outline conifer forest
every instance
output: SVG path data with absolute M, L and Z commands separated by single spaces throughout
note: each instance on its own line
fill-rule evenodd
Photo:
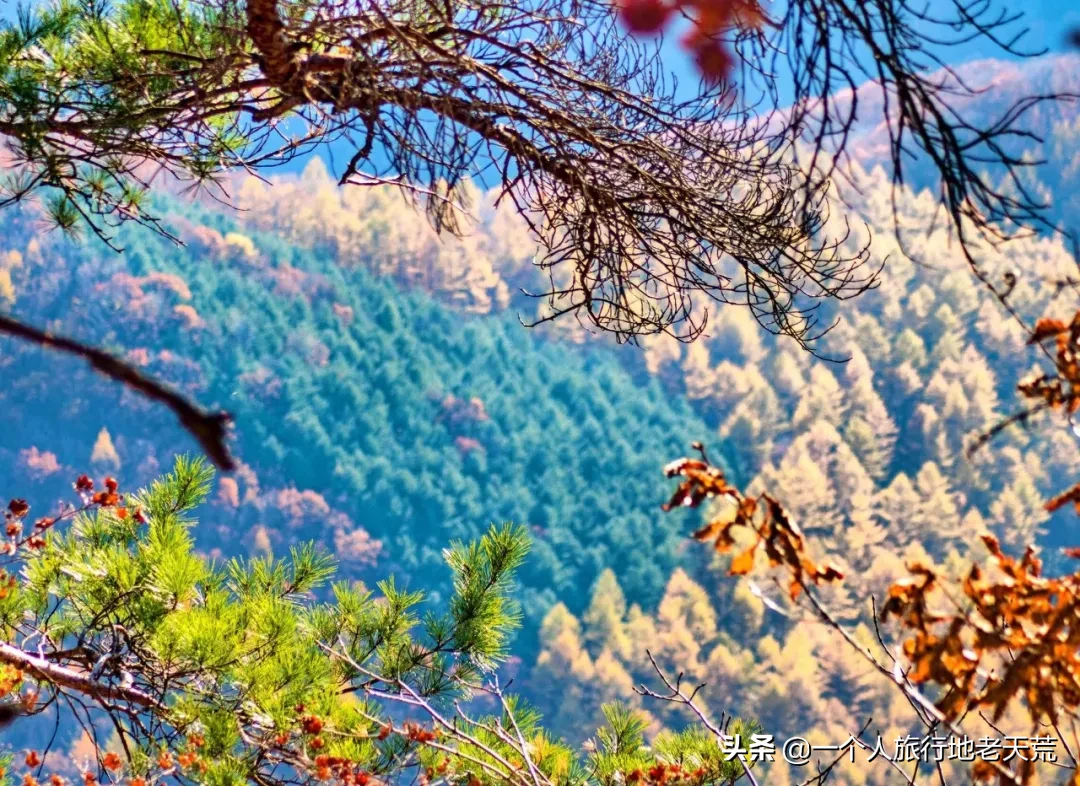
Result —
M 1069 0 L 106 0 L 0 0 L 0 661 L 0 786 L 840 786 L 1080 786 L 1080 9 Z

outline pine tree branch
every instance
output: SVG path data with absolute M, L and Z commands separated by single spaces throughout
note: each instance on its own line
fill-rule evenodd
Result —
M 7 334 L 42 346 L 84 358 L 95 370 L 137 391 L 147 398 L 162 403 L 176 414 L 182 427 L 196 439 L 203 450 L 222 471 L 232 471 L 236 466 L 225 441 L 226 425 L 232 420 L 231 415 L 225 412 L 205 412 L 195 404 L 157 382 L 145 376 L 133 366 L 103 351 L 70 339 L 31 327 L 8 316 L 0 315 L 0 334 Z
M 246 22 L 247 32 L 258 52 L 261 70 L 275 85 L 284 90 L 296 75 L 297 71 L 285 25 L 279 14 L 276 0 L 249 0 L 246 4 Z
M 73 690 L 98 700 L 123 701 L 157 711 L 165 711 L 167 707 L 151 695 L 137 688 L 106 684 L 91 678 L 88 673 L 78 672 L 50 662 L 43 657 L 33 655 L 9 644 L 0 642 L 0 662 L 13 666 L 41 681 L 47 682 L 56 686 Z

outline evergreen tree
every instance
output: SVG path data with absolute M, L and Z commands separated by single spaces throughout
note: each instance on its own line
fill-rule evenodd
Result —
M 377 593 L 349 581 L 331 584 L 333 561 L 310 545 L 294 549 L 285 561 L 268 556 L 216 565 L 193 551 L 193 512 L 208 496 L 213 473 L 202 460 L 179 458 L 172 472 L 138 493 L 123 493 L 110 477 L 99 491 L 86 475 L 75 482 L 83 505 L 37 522 L 21 536 L 29 505 L 13 499 L 7 517 L 10 541 L 0 597 L 0 687 L 6 722 L 30 745 L 23 784 L 35 783 L 34 768 L 49 767 L 57 780 L 68 765 L 42 750 L 41 715 L 58 706 L 56 733 L 86 729 L 70 750 L 89 754 L 81 776 L 88 784 L 122 777 L 149 782 L 172 776 L 202 786 L 243 783 L 361 785 L 376 779 L 423 777 L 496 786 L 554 786 L 567 783 L 612 786 L 634 773 L 694 761 L 698 783 L 730 786 L 753 762 L 725 757 L 716 737 L 689 731 L 647 750 L 643 735 L 648 718 L 619 704 L 603 707 L 605 725 L 595 733 L 602 747 L 583 757 L 541 728 L 537 711 L 502 690 L 492 672 L 508 659 L 509 634 L 521 616 L 509 593 L 529 546 L 520 527 L 493 527 L 478 542 L 454 544 L 444 552 L 454 588 L 443 609 L 420 613 L 424 594 L 401 590 L 391 577 L 379 583 Z M 631 689 L 632 681 L 608 649 L 602 653 L 596 675 L 578 637 L 579 625 L 563 607 L 554 608 L 542 635 L 573 669 L 556 677 L 568 687 L 584 684 L 606 696 Z M 445 709 L 478 695 L 496 700 L 496 712 L 482 717 Z M 2 757 L 0 781 L 7 786 L 17 770 L 10 755 Z M 96 717 L 109 720 L 110 737 L 99 738 Z
M 585 627 L 585 642 L 595 654 L 606 649 L 622 660 L 630 659 L 632 652 L 632 645 L 626 634 L 624 621 L 627 610 L 626 599 L 613 570 L 606 568 L 600 575 L 593 588 L 590 604 L 582 619 Z
M 90 458 L 91 463 L 103 470 L 114 471 L 120 469 L 121 463 L 120 459 L 107 428 L 103 427 L 99 433 L 94 443 Z

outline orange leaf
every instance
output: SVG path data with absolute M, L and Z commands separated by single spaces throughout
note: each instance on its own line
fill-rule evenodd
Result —
M 714 544 L 714 549 L 719 553 L 727 553 L 735 543 L 731 533 L 730 527 L 724 527 L 718 534 Z
M 1080 503 L 1080 484 L 1077 485 L 1051 499 L 1045 503 L 1045 509 L 1049 512 L 1053 512 L 1057 510 L 1070 502 Z
M 980 537 L 984 544 L 993 556 L 1001 557 L 1002 553 L 998 539 L 990 533 L 983 533 Z
M 729 575 L 746 575 L 753 568 L 754 562 L 754 557 L 757 546 L 756 544 L 734 558 L 731 563 L 729 570 Z
M 696 540 L 701 541 L 707 541 L 712 539 L 719 535 L 721 530 L 725 526 L 722 522 L 715 520 L 692 533 L 692 537 Z
M 1043 318 L 1038 320 L 1032 333 L 1027 342 L 1029 345 L 1041 342 L 1051 337 L 1061 334 L 1067 329 L 1065 324 L 1061 320 L 1047 318 Z
M 843 579 L 844 577 L 843 573 L 834 566 L 829 564 L 822 569 L 818 571 L 816 578 L 826 582 L 838 581 Z

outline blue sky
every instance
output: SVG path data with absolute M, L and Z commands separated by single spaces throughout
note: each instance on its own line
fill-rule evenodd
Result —
M 1071 28 L 1080 26 L 1080 2 L 1076 0 L 1023 0 L 1022 7 L 1032 30 L 1031 40 L 1049 47 L 1054 50 L 1062 50 L 1066 31 Z
M 1026 51 L 1038 51 L 1044 49 L 1052 51 L 1063 51 L 1068 45 L 1066 39 L 1069 30 L 1080 25 L 1080 0 L 990 0 L 996 13 L 1005 10 L 1014 13 L 1018 10 L 1023 11 L 1025 19 L 1014 24 L 1011 29 L 1014 34 L 1027 26 L 1029 30 L 1022 40 Z M 1002 58 L 1002 51 L 984 38 L 961 46 L 950 47 L 939 52 L 943 59 L 952 64 L 989 57 Z M 694 80 L 694 64 L 672 44 L 672 54 L 669 61 L 682 80 Z M 953 0 L 930 0 L 930 8 L 942 9 L 942 16 L 955 17 Z M 784 0 L 762 0 L 766 6 L 779 4 Z M 910 0 L 914 8 L 922 5 L 922 0 Z M 987 18 L 997 14 L 986 13 Z

